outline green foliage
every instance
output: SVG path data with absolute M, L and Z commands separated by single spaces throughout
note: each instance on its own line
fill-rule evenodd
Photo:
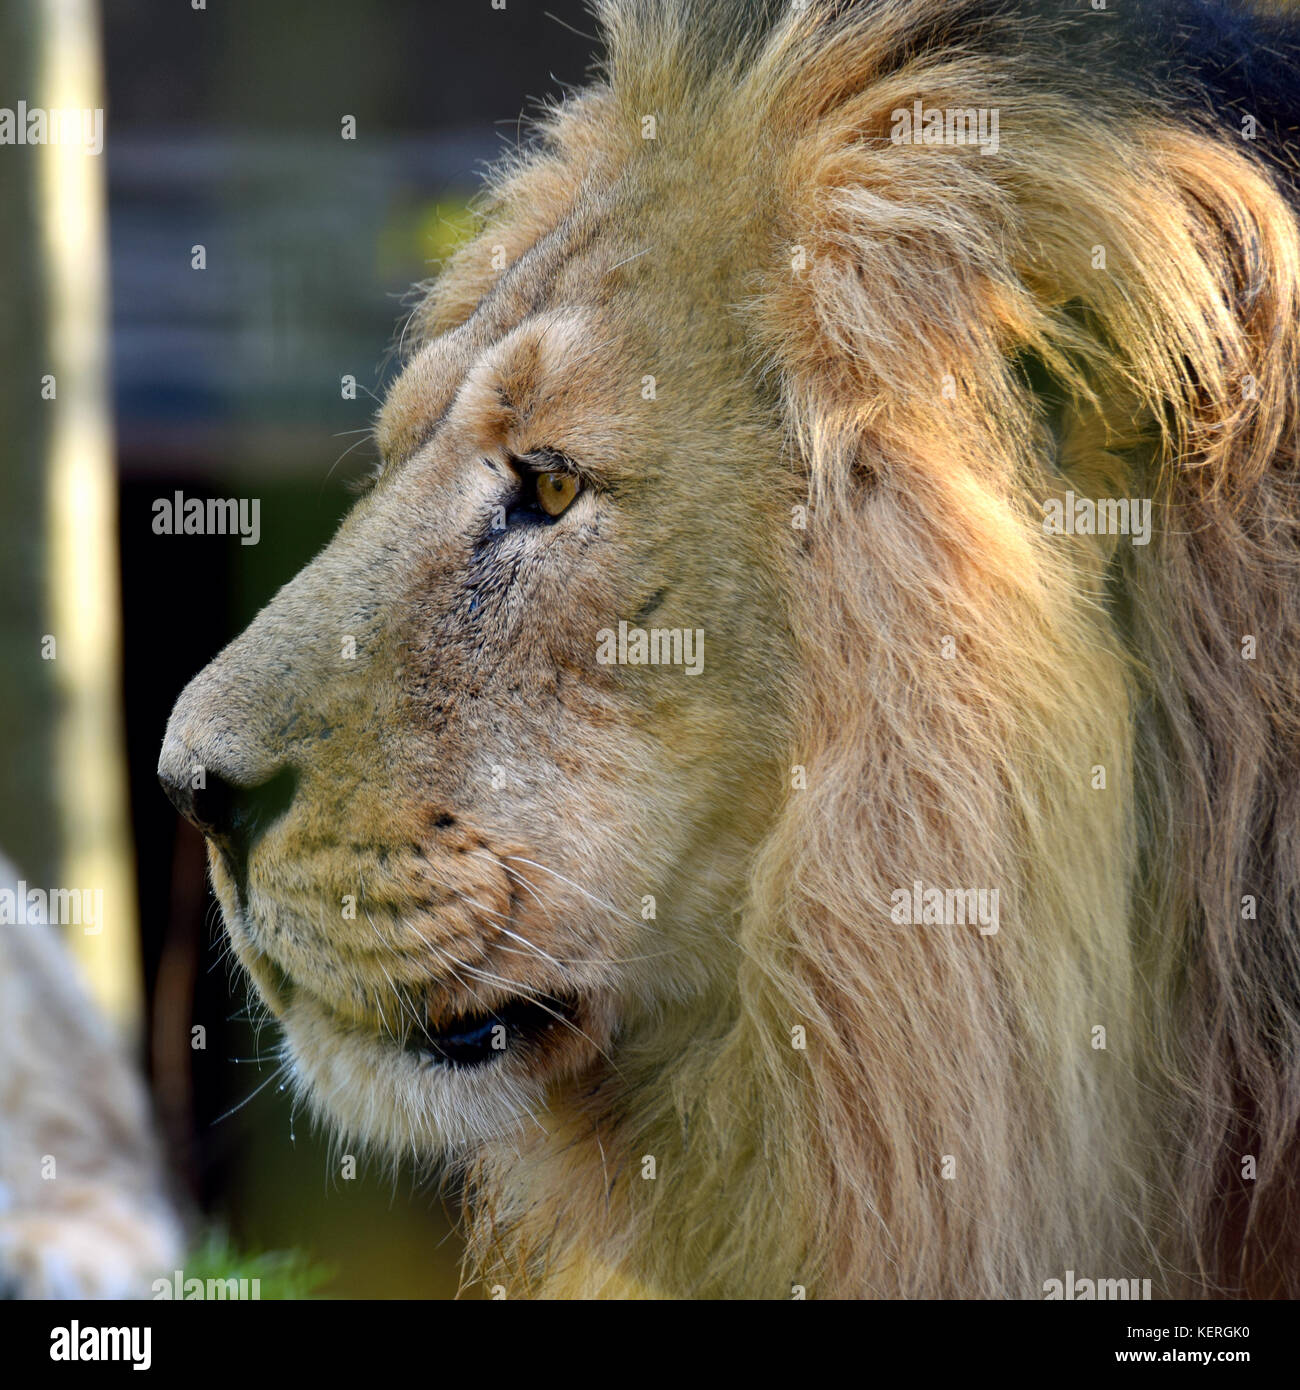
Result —
M 186 1279 L 259 1279 L 261 1300 L 293 1300 L 314 1298 L 323 1285 L 334 1278 L 336 1271 L 332 1266 L 317 1262 L 301 1251 L 252 1252 L 238 1250 L 224 1232 L 214 1231 L 207 1234 L 202 1243 L 192 1250 L 184 1262 L 183 1272 Z

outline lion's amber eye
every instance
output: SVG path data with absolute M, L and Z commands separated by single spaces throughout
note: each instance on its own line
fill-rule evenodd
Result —
M 577 495 L 580 489 L 579 481 L 572 473 L 554 471 L 535 474 L 536 493 L 539 505 L 550 516 L 557 517 L 565 511 Z

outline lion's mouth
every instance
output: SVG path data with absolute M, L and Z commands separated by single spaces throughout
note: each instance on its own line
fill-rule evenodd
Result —
M 482 1067 L 516 1053 L 537 1058 L 563 1033 L 583 1032 L 580 1022 L 583 1001 L 577 993 L 545 993 L 535 990 L 497 1002 L 490 1007 L 447 1016 L 430 1010 L 422 1019 L 411 1014 L 409 1000 L 404 1009 L 407 1019 L 405 1031 L 397 1036 L 385 1026 L 378 1034 L 378 1042 L 433 1065 L 457 1070 Z M 239 956 L 274 1015 L 283 1019 L 296 1001 L 320 1013 L 342 1032 L 373 1034 L 373 1026 L 348 1011 L 338 1009 L 314 989 L 304 985 L 277 962 L 253 946 L 242 931 L 232 935 Z
M 434 1064 L 462 1068 L 486 1065 L 514 1051 L 538 1047 L 554 1029 L 572 1025 L 578 1006 L 576 998 L 547 996 L 511 1000 L 489 1011 L 464 1014 L 437 1028 L 428 1027 L 410 1033 L 401 1045 L 403 1050 L 416 1053 Z
M 430 1017 L 418 1025 L 412 1020 L 403 1035 L 396 1037 L 386 1030 L 377 1035 L 381 1043 L 436 1066 L 463 1069 L 485 1066 L 513 1054 L 539 1054 L 555 1033 L 575 1030 L 581 1002 L 576 995 L 547 995 L 518 996 L 487 1009 L 464 1013 L 436 1022 Z M 325 1001 L 277 968 L 277 991 L 282 1009 L 292 998 L 308 998 L 340 1028 L 348 1032 L 369 1031 L 353 1020 L 343 1017 Z

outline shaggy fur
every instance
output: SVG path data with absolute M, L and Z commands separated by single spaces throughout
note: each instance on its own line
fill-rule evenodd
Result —
M 1294 75 L 1285 22 L 1212 7 L 1150 8 L 1132 33 L 1111 12 L 957 0 L 787 4 L 609 0 L 598 7 L 610 55 L 602 77 L 549 112 L 535 143 L 496 173 L 476 236 L 421 301 L 405 339 L 410 361 L 379 422 L 385 471 L 335 543 L 181 699 L 163 758 L 174 771 L 196 758 L 250 783 L 289 763 L 301 781 L 293 808 L 253 849 L 243 894 L 213 857 L 235 944 L 285 1025 L 299 1074 L 334 1119 L 397 1150 L 449 1153 L 469 1176 L 471 1272 L 514 1295 L 1035 1296 L 1062 1274 L 1150 1279 L 1161 1295 L 1297 1293 L 1296 1135 L 1300 1111 L 1300 575 L 1296 397 L 1300 258 L 1286 111 L 1269 84 Z M 578 987 L 577 1033 L 538 1061 L 425 1077 L 383 1041 L 409 992 L 430 1019 L 454 1013 L 447 957 L 525 993 Z M 608 470 L 542 542 L 509 539 L 511 572 L 459 534 L 488 502 L 484 469 L 545 444 Z M 710 642 L 706 678 L 594 666 L 593 632 L 663 602 L 663 625 L 699 624 Z M 1044 533 L 1044 502 L 1065 496 L 1152 499 L 1153 539 Z M 892 113 L 914 103 L 999 111 L 1000 149 L 891 142 Z M 896 923 L 890 903 L 913 883 L 1000 891 L 1000 930 Z M 386 852 L 376 965 L 345 926 L 314 926 L 381 842 Z M 322 652 L 352 630 L 366 634 L 368 712 Z M 472 825 L 482 878 L 427 830 L 435 799 Z M 317 861 L 351 798 L 362 844 Z M 485 789 L 505 745 L 524 768 L 513 793 Z M 501 921 L 550 963 L 495 954 Z M 411 926 L 415 881 L 454 886 Z M 629 921 L 644 893 L 659 897 L 654 922 Z

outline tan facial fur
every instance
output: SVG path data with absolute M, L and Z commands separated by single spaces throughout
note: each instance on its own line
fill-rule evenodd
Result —
M 558 286 L 542 269 L 526 313 L 488 314 L 422 349 L 411 361 L 379 421 L 386 467 L 330 545 L 184 693 L 173 720 L 175 756 L 237 784 L 258 785 L 288 767 L 297 782 L 288 808 L 252 845 L 242 894 L 215 848 L 212 871 L 237 951 L 282 1022 L 302 1075 L 338 1119 L 396 1149 L 438 1152 L 535 1124 L 548 1085 L 607 1063 L 612 1042 L 676 998 L 697 996 L 733 964 L 699 948 L 738 895 L 763 806 L 775 803 L 774 746 L 783 715 L 770 683 L 788 658 L 778 586 L 752 572 L 776 569 L 788 504 L 771 415 L 746 382 L 715 394 L 742 424 L 722 448 L 685 410 L 642 400 L 642 375 L 662 368 L 623 314 L 590 302 L 636 286 L 637 262 L 610 270 L 625 241 L 565 258 Z M 570 1003 L 541 1045 L 480 1068 L 449 1069 L 399 1046 L 441 1022 L 522 996 Z M 583 470 L 584 490 L 554 524 L 498 524 L 520 486 L 512 461 L 545 450 L 561 453 Z M 599 664 L 597 634 L 619 622 L 704 630 L 703 669 Z

